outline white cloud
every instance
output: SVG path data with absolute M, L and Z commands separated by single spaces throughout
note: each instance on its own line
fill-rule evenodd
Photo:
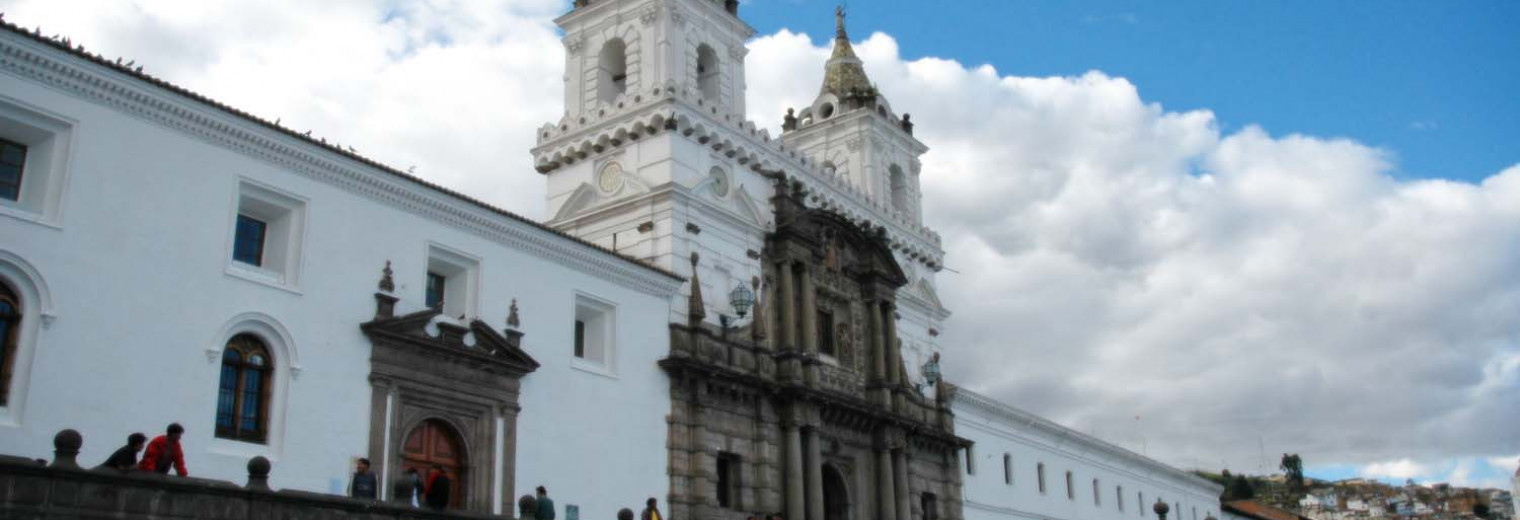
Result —
M 1179 464 L 1207 461 L 1256 469 L 1264 446 L 1271 469 L 1277 452 L 1297 452 L 1312 464 L 1368 464 L 1368 471 L 1409 473 L 1425 461 L 1514 453 L 1519 401 L 1520 311 L 1520 165 L 1473 184 L 1438 180 L 1399 181 L 1388 174 L 1394 155 L 1347 139 L 1271 135 L 1256 126 L 1225 134 L 1211 111 L 1170 112 L 1144 100 L 1135 84 L 1096 71 L 1073 77 L 1025 78 L 941 58 L 903 59 L 893 38 L 876 33 L 857 46 L 870 74 L 898 112 L 912 112 L 918 136 L 934 149 L 924 159 L 924 201 L 929 224 L 941 230 L 949 254 L 941 294 L 956 313 L 943 337 L 948 378 L 1132 447 L 1143 431 L 1151 454 Z M 564 0 L 469 2 L 73 2 L 28 0 L 5 3 L 6 20 L 68 34 L 94 51 L 134 58 L 149 72 L 254 113 L 356 147 L 361 153 L 529 216 L 542 215 L 544 183 L 527 158 L 536 127 L 561 115 L 563 52 L 551 20 L 566 9 Z M 748 60 L 749 106 L 755 120 L 775 129 L 786 106 L 801 107 L 816 94 L 828 49 L 804 36 L 783 31 L 753 40 Z
M 1360 469 L 1359 476 L 1366 478 L 1403 480 L 1426 476 L 1430 471 L 1425 467 L 1406 458 L 1392 461 L 1369 464 Z

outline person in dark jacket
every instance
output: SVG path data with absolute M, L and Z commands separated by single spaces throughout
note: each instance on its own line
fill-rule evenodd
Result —
M 167 427 L 166 434 L 154 438 L 147 446 L 144 455 L 138 466 L 138 470 L 167 474 L 172 467 L 179 476 L 189 476 L 185 466 L 183 451 L 180 442 L 184 429 L 179 423 L 172 423 Z
M 394 483 L 391 500 L 398 503 L 415 507 L 419 505 L 418 499 L 423 487 L 423 482 L 421 477 L 415 468 L 407 468 L 405 474 Z
M 555 506 L 553 501 L 547 495 L 547 491 L 545 487 L 541 485 L 536 488 L 535 520 L 555 520 Z
M 366 458 L 360 458 L 357 463 L 355 472 L 351 483 L 350 496 L 354 498 L 373 500 L 377 499 L 378 487 L 377 478 L 375 474 L 370 471 L 370 461 Z
M 451 496 L 451 480 L 441 465 L 435 464 L 428 479 L 425 491 L 426 503 L 429 508 L 442 511 L 448 507 Z
M 112 468 L 125 471 L 132 470 L 138 465 L 137 453 L 143 450 L 147 437 L 141 433 L 133 433 L 128 436 L 127 444 L 114 452 L 100 467 Z

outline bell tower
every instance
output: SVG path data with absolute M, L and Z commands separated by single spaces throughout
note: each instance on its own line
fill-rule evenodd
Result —
M 541 127 L 533 153 L 537 170 L 548 178 L 546 225 L 698 282 L 707 296 L 707 321 L 716 324 L 724 313 L 735 316 L 726 296 L 740 285 L 748 286 L 760 272 L 758 255 L 773 217 L 767 208 L 772 183 L 758 169 L 757 155 L 765 148 L 770 137 L 745 118 L 745 42 L 755 31 L 738 17 L 738 0 L 579 0 L 555 22 L 563 30 L 566 64 L 564 113 L 560 120 Z M 689 298 L 672 301 L 672 322 L 687 322 Z M 688 260 L 696 252 L 703 260 L 695 266 Z
M 689 89 L 723 114 L 743 114 L 745 109 L 744 80 L 745 43 L 754 30 L 738 18 L 738 0 L 577 0 L 572 11 L 555 20 L 565 34 L 563 42 L 566 49 L 565 104 L 567 117 L 577 117 L 589 113 L 602 113 L 633 103 L 633 98 L 642 98 L 668 85 Z

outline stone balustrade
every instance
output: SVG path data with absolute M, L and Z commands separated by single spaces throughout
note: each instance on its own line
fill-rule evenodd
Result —
M 223 481 L 103 468 L 87 469 L 78 466 L 77 457 L 84 438 L 75 430 L 63 430 L 54 437 L 55 459 L 48 465 L 33 459 L 0 455 L 0 518 L 52 519 L 107 518 L 153 519 L 240 520 L 271 519 L 309 520 L 387 519 L 402 520 L 511 518 L 503 516 L 421 509 L 338 496 L 287 490 L 275 491 L 267 485 L 272 465 L 263 457 L 255 457 L 248 462 L 248 482 L 241 486 Z

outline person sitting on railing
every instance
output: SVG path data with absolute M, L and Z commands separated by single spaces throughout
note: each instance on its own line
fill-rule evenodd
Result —
M 137 453 L 142 451 L 147 440 L 146 434 L 138 433 L 133 433 L 128 436 L 127 444 L 115 451 L 100 467 L 112 468 L 125 471 L 134 469 L 138 464 Z
M 143 458 L 138 465 L 138 470 L 167 474 L 172 466 L 179 476 L 189 476 L 185 465 L 183 452 L 180 442 L 184 429 L 179 423 L 172 423 L 167 427 L 166 434 L 155 438 L 148 444 Z

